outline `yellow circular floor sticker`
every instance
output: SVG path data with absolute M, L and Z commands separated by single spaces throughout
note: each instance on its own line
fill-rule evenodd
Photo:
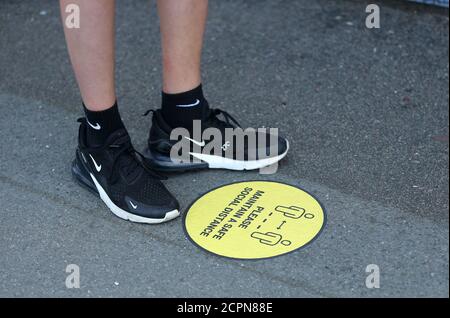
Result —
M 263 181 L 245 181 L 219 187 L 203 195 L 192 204 L 185 215 L 185 230 L 192 241 L 200 247 L 215 254 L 226 257 L 242 259 L 257 259 L 273 257 L 288 253 L 304 246 L 313 240 L 321 231 L 325 222 L 325 211 L 319 202 L 310 194 L 299 188 L 279 182 Z

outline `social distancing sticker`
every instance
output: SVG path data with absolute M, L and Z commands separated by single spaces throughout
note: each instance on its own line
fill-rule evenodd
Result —
M 185 215 L 184 225 L 187 234 L 192 241 L 200 247 L 210 252 L 221 256 L 240 259 L 257 259 L 274 257 L 291 252 L 304 246 L 312 241 L 321 231 L 324 225 L 326 216 L 323 207 L 311 194 L 297 187 L 279 182 L 265 181 L 246 181 L 226 185 L 213 189 L 196 200 L 190 207 Z

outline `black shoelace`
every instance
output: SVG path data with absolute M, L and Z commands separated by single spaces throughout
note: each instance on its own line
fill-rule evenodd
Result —
M 206 122 L 210 124 L 212 126 L 217 126 L 225 128 L 229 128 L 228 127 L 232 128 L 236 127 L 234 125 L 241 127 L 237 120 L 231 115 L 227 112 L 223 110 L 219 109 L 211 109 L 210 113 L 206 120 Z M 221 114 L 222 114 L 225 120 L 222 120 L 217 117 Z
M 145 159 L 142 154 L 135 150 L 128 135 L 123 135 L 115 140 L 115 141 L 108 146 L 109 149 L 113 151 L 113 160 L 112 171 L 115 171 L 116 168 L 120 169 L 126 179 L 130 181 L 135 179 L 139 176 L 143 169 L 147 171 L 151 175 L 157 179 L 165 179 L 167 178 L 159 174 L 154 171 L 145 163 Z M 111 179 L 113 174 L 112 172 Z

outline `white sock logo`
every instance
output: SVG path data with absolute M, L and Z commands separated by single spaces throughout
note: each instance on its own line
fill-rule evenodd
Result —
M 94 129 L 96 130 L 100 130 L 101 128 L 101 127 L 97 122 L 96 125 L 91 124 L 88 119 L 86 119 L 87 123 Z
M 198 98 L 194 103 L 190 104 L 186 104 L 182 105 L 184 104 L 177 105 L 177 107 L 191 107 L 196 106 L 200 104 L 200 100 Z

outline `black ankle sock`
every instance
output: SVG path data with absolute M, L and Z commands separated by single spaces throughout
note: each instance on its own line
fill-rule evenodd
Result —
M 162 115 L 167 124 L 173 128 L 182 127 L 192 130 L 193 120 L 198 119 L 204 119 L 209 109 L 208 103 L 203 95 L 202 84 L 197 87 L 186 92 L 175 94 L 167 94 L 162 91 Z
M 83 104 L 84 111 L 87 121 L 87 142 L 89 146 L 94 147 L 103 145 L 110 134 L 119 129 L 125 127 L 121 119 L 118 109 L 117 102 L 114 105 L 107 109 L 102 111 L 92 111 L 86 108 L 87 107 Z

